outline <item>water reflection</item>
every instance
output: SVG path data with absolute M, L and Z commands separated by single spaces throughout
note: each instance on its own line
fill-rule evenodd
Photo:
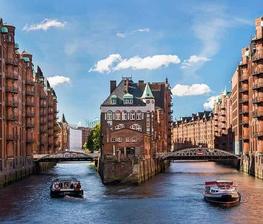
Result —
M 173 163 L 167 172 L 159 175 L 153 178 L 149 181 L 139 186 L 104 186 L 101 182 L 96 172 L 90 167 L 88 163 L 71 163 L 59 164 L 48 172 L 38 176 L 33 176 L 0 190 L 0 223 L 62 223 L 64 222 L 71 223 L 186 223 L 259 223 L 263 220 L 260 215 L 263 209 L 263 181 L 255 179 L 230 168 L 220 166 L 214 163 L 200 162 L 192 163 Z M 204 202 L 202 195 L 203 187 L 203 183 L 207 180 L 212 180 L 215 179 L 232 179 L 237 183 L 242 194 L 242 202 L 239 206 L 229 209 L 224 209 L 212 206 Z M 60 199 L 51 199 L 49 196 L 49 187 L 52 180 L 59 176 L 73 176 L 80 180 L 84 189 L 84 198 L 82 199 L 67 197 Z

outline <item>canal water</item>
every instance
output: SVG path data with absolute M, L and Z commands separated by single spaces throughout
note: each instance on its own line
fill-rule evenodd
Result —
M 230 168 L 224 167 L 211 162 L 195 162 L 191 163 L 172 163 L 168 171 L 153 178 L 149 181 L 139 186 L 104 186 L 101 182 L 99 177 L 89 163 L 67 163 L 59 164 L 55 167 L 47 172 L 40 175 L 35 175 L 0 190 L 0 223 L 67 223 L 71 224 L 76 223 L 111 223 L 162 224 L 169 223 L 178 224 L 185 223 L 189 224 L 193 223 L 234 224 L 245 223 L 243 224 L 263 223 L 262 210 L 263 212 L 263 181 L 255 179 Z M 203 187 L 203 183 L 208 180 L 213 180 L 219 178 L 234 180 L 238 185 L 243 197 L 242 202 L 239 206 L 227 209 L 212 206 L 204 201 L 202 195 Z M 52 179 L 59 176 L 74 176 L 80 180 L 85 191 L 85 197 L 82 199 L 68 197 L 61 199 L 51 199 L 49 196 L 49 187 Z

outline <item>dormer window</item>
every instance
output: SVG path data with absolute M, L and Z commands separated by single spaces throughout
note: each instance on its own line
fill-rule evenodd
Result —
M 112 95 L 111 98 L 111 103 L 112 105 L 116 105 L 117 103 L 117 96 L 116 95 Z
M 125 95 L 124 93 L 123 100 L 124 105 L 132 105 L 133 103 L 133 95 L 132 95 L 128 93 L 126 93 Z

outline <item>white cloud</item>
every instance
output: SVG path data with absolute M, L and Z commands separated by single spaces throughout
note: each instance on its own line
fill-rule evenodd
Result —
M 219 98 L 219 96 L 212 96 L 210 97 L 209 97 L 203 105 L 204 109 L 207 110 L 213 110 L 215 104 Z
M 48 80 L 51 86 L 51 87 L 55 87 L 59 85 L 69 84 L 70 83 L 70 79 L 69 77 L 61 76 L 51 76 L 46 78 L 48 79 Z
M 132 31 L 134 32 L 150 32 L 150 28 L 141 28 L 139 29 Z
M 177 84 L 177 86 L 176 84 L 172 90 L 172 94 L 175 96 L 187 96 L 202 95 L 206 94 L 210 92 L 211 92 L 211 90 L 209 86 L 205 84 L 199 84 L 185 85 Z
M 95 71 L 101 73 L 107 73 L 113 71 L 123 70 L 127 69 L 138 70 L 146 69 L 149 70 L 153 70 L 158 69 L 162 67 L 166 67 L 170 64 L 179 64 L 180 60 L 178 56 L 176 55 L 158 55 L 150 56 L 142 58 L 138 56 L 130 57 L 132 58 L 123 59 L 120 54 L 112 54 L 108 56 L 108 57 L 101 60 L 96 63 L 89 71 L 90 72 Z
M 130 35 L 140 32 L 140 33 L 145 32 L 150 32 L 150 28 L 138 28 L 140 29 L 133 30 L 129 32 L 118 32 L 117 31 L 116 36 L 120 38 L 124 38 Z
M 180 60 L 177 55 L 153 55 L 155 56 L 150 56 L 142 58 L 137 56 L 128 59 L 124 59 L 119 63 L 118 63 L 114 69 L 115 70 L 120 70 L 129 69 L 138 70 L 145 69 L 152 70 L 157 69 L 162 67 L 166 67 L 170 64 L 179 64 L 180 62 Z
M 212 60 L 208 58 L 207 57 L 198 55 L 193 55 L 188 59 L 183 61 L 182 66 L 181 66 L 183 69 L 188 68 L 192 68 L 194 66 L 200 66 L 204 64 L 206 62 Z
M 118 33 L 117 31 L 116 36 L 120 38 L 125 38 L 126 37 L 125 33 L 119 32 Z
M 51 28 L 64 28 L 64 27 L 66 23 L 67 22 L 63 22 L 56 19 L 47 19 L 47 18 L 42 21 L 42 22 L 35 24 L 30 25 L 26 24 L 23 28 L 24 31 L 31 31 L 42 30 L 46 31 Z
M 112 54 L 107 57 L 97 62 L 89 71 L 90 72 L 94 71 L 96 72 L 103 73 L 107 73 L 111 71 L 112 71 L 113 66 L 117 63 L 121 61 L 122 59 L 120 54 Z

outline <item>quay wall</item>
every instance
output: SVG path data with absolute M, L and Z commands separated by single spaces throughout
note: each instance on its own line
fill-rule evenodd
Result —
M 56 165 L 56 163 L 47 162 L 43 163 L 37 163 L 32 160 L 34 159 L 27 159 L 25 163 L 22 165 L 18 167 L 10 166 L 6 169 L 2 171 L 0 171 L 0 188 L 1 188 L 8 185 L 23 179 L 33 174 L 37 174 L 48 170 Z
M 164 172 L 168 167 L 170 163 L 169 161 L 157 160 L 158 159 L 149 158 L 147 159 L 125 159 L 119 161 L 115 159 L 99 160 L 99 173 L 104 184 L 139 184 L 148 180 L 152 177 L 159 173 Z
M 241 160 L 240 169 L 241 171 L 250 175 L 255 176 L 255 177 L 263 180 L 263 154 L 261 153 L 252 153 L 248 155 L 242 155 Z

